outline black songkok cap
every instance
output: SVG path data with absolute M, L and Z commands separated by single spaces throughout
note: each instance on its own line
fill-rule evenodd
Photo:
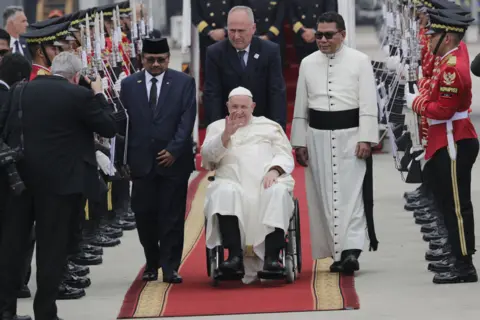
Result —
M 447 32 L 452 33 L 457 33 L 461 34 L 465 33 L 470 23 L 454 20 L 449 18 L 436 15 L 430 15 L 429 18 L 430 22 L 429 29 L 425 34 L 431 34 Z
M 36 22 L 29 25 L 30 29 L 40 29 L 53 25 L 59 24 L 68 21 L 70 21 L 72 17 L 72 14 L 64 15 L 64 16 L 52 18 L 41 21 Z
M 161 54 L 170 52 L 168 43 L 166 38 L 161 38 L 163 39 L 144 39 L 143 42 L 143 47 L 142 51 L 143 53 L 156 54 Z
M 460 9 L 461 7 L 455 3 L 447 0 L 424 0 L 425 5 L 430 8 L 439 9 Z

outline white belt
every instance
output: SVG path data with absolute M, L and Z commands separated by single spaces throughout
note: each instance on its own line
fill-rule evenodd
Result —
M 456 151 L 454 139 L 453 134 L 453 121 L 464 119 L 468 119 L 468 110 L 466 111 L 460 112 L 456 112 L 453 117 L 448 120 L 437 120 L 429 119 L 429 121 L 430 125 L 434 125 L 446 123 L 447 140 L 449 153 L 452 160 L 456 160 Z

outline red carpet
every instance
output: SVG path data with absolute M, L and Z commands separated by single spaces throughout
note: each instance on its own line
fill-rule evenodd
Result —
M 206 255 L 205 250 L 203 205 L 205 192 L 208 181 L 204 172 L 190 185 L 188 213 L 186 224 L 184 258 L 180 271 L 185 283 L 178 285 L 169 285 L 159 281 L 146 283 L 141 280 L 142 269 L 128 291 L 118 317 L 119 319 L 140 318 L 155 318 L 177 316 L 189 316 L 287 312 L 359 309 L 359 301 L 354 286 L 354 276 L 345 276 L 328 272 L 328 268 L 331 263 L 330 259 L 312 261 L 311 252 L 303 168 L 297 167 L 294 173 L 296 184 L 295 195 L 299 200 L 300 206 L 303 261 L 303 269 L 299 279 L 293 284 L 288 285 L 283 281 L 264 284 L 244 285 L 239 282 L 222 282 L 218 288 L 213 288 L 206 273 Z

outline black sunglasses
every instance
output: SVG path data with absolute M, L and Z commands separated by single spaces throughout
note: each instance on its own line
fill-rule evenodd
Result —
M 327 40 L 331 40 L 339 31 L 333 32 L 329 31 L 331 32 L 316 32 L 315 35 L 316 39 L 321 40 L 324 36 Z
M 159 63 L 161 63 L 165 62 L 167 58 L 161 57 L 156 57 L 158 58 L 153 57 L 149 57 L 145 59 L 147 60 L 146 61 L 150 64 L 154 64 L 155 62 L 155 61 Z

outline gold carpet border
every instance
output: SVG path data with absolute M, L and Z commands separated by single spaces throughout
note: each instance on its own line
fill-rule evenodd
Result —
M 323 259 L 315 260 L 313 271 L 314 271 L 313 278 L 313 297 L 315 308 L 315 310 L 340 310 L 344 308 L 344 301 L 339 283 L 340 277 L 340 273 L 333 273 L 329 271 L 330 266 L 334 261 L 330 258 Z
M 206 175 L 199 184 L 191 206 L 190 212 L 185 223 L 185 231 L 184 246 L 182 256 L 182 263 L 186 260 L 198 241 L 202 233 L 204 226 L 204 215 L 203 211 L 206 191 L 208 183 L 208 175 Z M 136 310 L 133 316 L 135 318 L 160 317 L 163 314 L 171 284 L 162 282 L 162 273 L 159 269 L 159 280 L 148 282 L 145 286 L 140 295 Z

